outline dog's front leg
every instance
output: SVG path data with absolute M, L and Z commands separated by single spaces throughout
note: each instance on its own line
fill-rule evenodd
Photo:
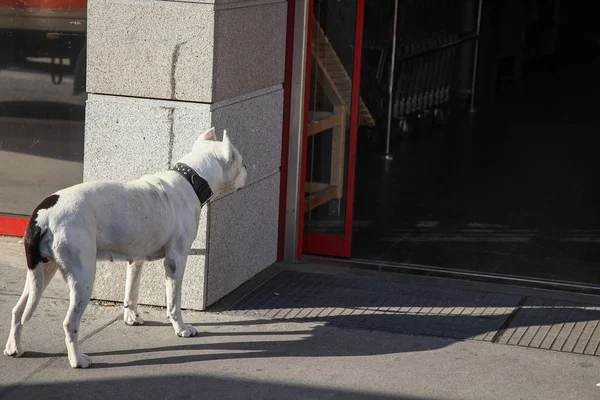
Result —
M 182 281 L 187 259 L 187 256 L 169 256 L 167 253 L 164 263 L 166 278 L 166 301 L 167 311 L 170 320 L 177 335 L 181 337 L 189 337 L 194 336 L 198 333 L 193 326 L 184 324 L 182 320 L 181 309 L 181 289 Z
M 140 282 L 143 264 L 143 262 L 135 262 L 131 263 L 128 263 L 127 270 L 126 286 L 124 302 L 124 320 L 127 325 L 142 325 L 144 322 L 143 318 L 140 316 L 137 308 L 138 302 Z

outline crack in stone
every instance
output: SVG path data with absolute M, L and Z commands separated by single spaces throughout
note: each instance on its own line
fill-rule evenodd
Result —
M 184 42 L 177 43 L 175 47 L 172 55 L 170 80 L 171 92 L 170 98 L 175 100 L 176 88 L 176 76 L 175 78 L 176 69 L 180 53 L 181 46 L 187 43 L 187 41 L 182 41 Z

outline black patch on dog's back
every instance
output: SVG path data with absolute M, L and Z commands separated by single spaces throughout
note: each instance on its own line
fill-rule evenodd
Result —
M 54 206 L 58 202 L 59 197 L 56 193 L 44 199 L 34 210 L 27 226 L 24 239 L 25 255 L 26 255 L 27 265 L 29 269 L 33 269 L 41 262 L 46 262 L 49 260 L 42 256 L 40 250 L 40 243 L 42 235 L 41 227 L 37 224 L 36 220 L 38 216 L 38 212 L 41 210 L 48 209 Z

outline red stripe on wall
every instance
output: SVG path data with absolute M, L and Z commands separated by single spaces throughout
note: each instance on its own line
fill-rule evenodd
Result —
M 17 236 L 21 237 L 25 234 L 25 229 L 29 220 L 29 217 L 20 217 L 6 216 L 0 215 L 0 235 Z
M 29 8 L 61 9 L 71 10 L 72 9 L 87 9 L 87 0 L 0 0 L 0 7 L 11 7 L 24 9 Z

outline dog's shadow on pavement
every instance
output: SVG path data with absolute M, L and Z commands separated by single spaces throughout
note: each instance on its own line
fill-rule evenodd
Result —
M 445 347 L 459 340 L 474 339 L 494 343 L 500 338 L 508 326 L 509 314 L 481 315 L 421 315 L 417 314 L 383 315 L 343 315 L 321 318 L 278 319 L 245 319 L 219 323 L 195 324 L 199 331 L 197 338 L 189 338 L 171 346 L 143 347 L 87 353 L 96 359 L 93 368 L 104 368 L 169 364 L 181 364 L 205 361 L 281 357 L 326 357 L 367 356 L 433 350 Z M 600 320 L 600 311 L 561 307 L 553 319 L 554 324 L 571 324 L 592 320 Z M 538 320 L 517 319 L 509 325 L 524 340 L 531 341 L 540 328 Z M 202 332 L 203 327 L 213 326 L 244 326 L 243 331 L 230 330 Z M 130 360 L 122 362 L 100 362 L 101 356 L 122 356 Z M 363 331 L 370 326 L 377 327 L 371 334 L 362 334 L 356 330 L 357 325 Z M 404 340 L 397 333 L 413 334 L 412 340 Z M 161 326 L 169 323 L 153 322 L 148 326 Z M 131 360 L 131 355 L 145 355 Z M 337 329 L 333 327 L 343 327 L 351 329 Z
M 256 329 L 252 331 L 234 332 L 229 331 L 217 332 L 202 332 L 202 326 L 195 325 L 200 330 L 195 338 L 179 339 L 174 337 L 174 345 L 93 352 L 87 352 L 95 361 L 91 368 L 133 367 L 138 366 L 179 364 L 219 360 L 244 359 L 280 357 L 332 357 L 400 353 L 410 351 L 428 350 L 435 346 L 442 347 L 448 344 L 448 340 L 438 339 L 433 347 L 430 340 L 412 342 L 409 346 L 401 340 L 383 340 L 373 343 L 371 335 L 357 335 L 356 330 L 343 330 L 331 329 L 325 324 L 314 324 L 306 325 L 306 329 L 285 330 L 285 325 L 278 321 L 250 320 L 243 322 L 254 327 L 258 326 L 277 325 L 276 329 Z M 144 355 L 133 360 L 122 362 L 100 362 L 101 356 L 124 356 L 129 359 L 131 355 Z

